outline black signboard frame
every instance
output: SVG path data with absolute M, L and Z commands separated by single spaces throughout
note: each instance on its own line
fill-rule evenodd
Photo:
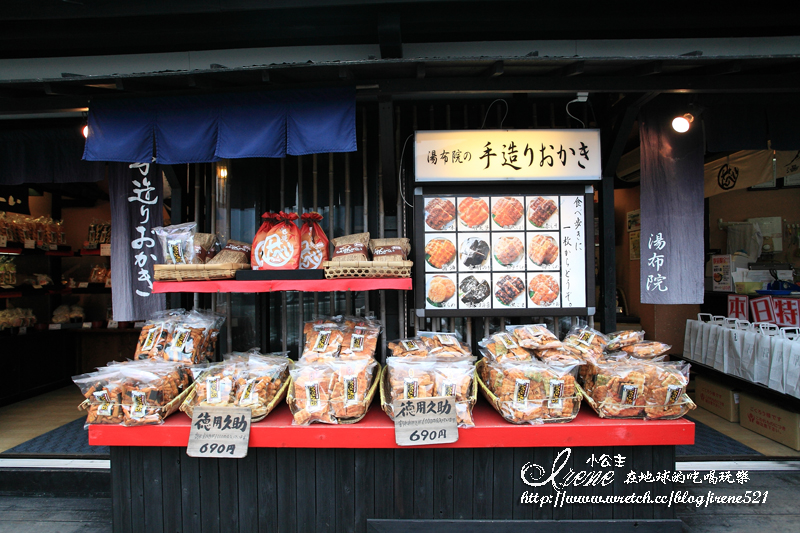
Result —
M 499 187 L 495 185 L 478 185 L 470 183 L 462 188 L 453 186 L 428 186 L 416 188 L 414 192 L 414 281 L 414 298 L 417 317 L 485 317 L 582 316 L 595 315 L 595 261 L 594 194 L 593 187 L 584 183 L 567 185 L 559 184 L 512 184 L 504 183 Z M 426 308 L 426 266 L 425 197 L 435 196 L 444 197 L 490 197 L 539 195 L 544 196 L 566 195 L 573 196 L 582 196 L 584 200 L 584 246 L 586 307 L 500 308 L 468 308 L 434 309 Z

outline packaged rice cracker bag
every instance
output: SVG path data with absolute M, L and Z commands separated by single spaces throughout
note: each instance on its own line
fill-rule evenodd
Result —
M 319 224 L 323 219 L 322 215 L 317 212 L 311 212 L 303 214 L 300 218 L 303 222 L 300 232 L 301 247 L 300 256 L 300 269 L 322 269 L 322 263 L 329 260 L 329 241 Z
M 294 222 L 299 216 L 295 213 L 286 213 L 282 211 L 276 215 L 276 223 L 263 235 L 260 229 L 254 240 L 251 259 L 251 264 L 254 270 L 298 269 L 300 260 L 300 231 Z

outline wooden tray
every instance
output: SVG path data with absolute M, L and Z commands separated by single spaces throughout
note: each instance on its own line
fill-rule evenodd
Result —
M 160 281 L 170 280 L 177 281 L 192 281 L 218 279 L 232 279 L 236 276 L 236 271 L 251 268 L 251 264 L 237 263 L 224 263 L 220 264 L 154 265 L 154 279 Z
M 326 279 L 351 278 L 402 278 L 411 276 L 411 269 L 413 265 L 413 261 L 393 261 L 389 262 L 373 261 L 325 261 L 323 264 Z

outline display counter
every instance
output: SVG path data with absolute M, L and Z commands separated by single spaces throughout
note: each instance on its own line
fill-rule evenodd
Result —
M 111 446 L 114 531 L 300 531 L 407 531 L 411 528 L 453 527 L 453 522 L 426 523 L 418 521 L 454 520 L 460 530 L 489 531 L 499 527 L 498 521 L 615 520 L 614 531 L 680 532 L 682 523 L 675 518 L 674 506 L 653 503 L 656 496 L 668 498 L 674 486 L 670 476 L 626 484 L 630 472 L 656 474 L 675 470 L 675 445 L 694 443 L 694 424 L 687 420 L 657 421 L 601 419 L 585 405 L 576 419 L 566 424 L 512 425 L 485 403 L 480 400 L 474 410 L 476 428 L 460 429 L 457 443 L 403 448 L 395 444 L 393 423 L 376 404 L 358 424 L 294 426 L 287 406 L 281 405 L 263 421 L 252 424 L 249 455 L 242 459 L 198 459 L 185 455 L 191 420 L 180 412 L 167 419 L 163 425 L 131 428 L 119 426 L 90 426 L 89 444 Z M 549 482 L 537 487 L 524 483 L 535 478 L 531 465 L 540 465 L 544 481 L 558 465 L 564 463 L 557 477 L 562 480 L 570 469 L 595 473 L 614 472 L 609 483 L 568 487 L 560 493 Z M 531 497 L 553 500 L 561 494 L 621 499 L 599 503 L 533 503 Z M 646 500 L 624 500 L 632 495 Z

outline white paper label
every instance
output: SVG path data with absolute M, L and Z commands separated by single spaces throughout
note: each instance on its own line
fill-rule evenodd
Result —
M 331 336 L 332 331 L 328 330 L 322 330 L 318 335 L 314 345 L 313 351 L 318 352 L 323 352 L 327 349 Z
M 258 403 L 258 395 L 255 389 L 255 385 L 257 380 L 255 378 L 247 381 L 245 387 L 242 391 L 239 398 L 239 404 L 241 407 L 253 405 Z
M 363 351 L 364 347 L 364 341 L 365 337 L 363 334 L 359 334 L 353 333 L 351 339 L 350 350 L 354 352 L 359 352 Z
M 81 289 L 88 288 L 89 284 L 88 282 L 81 282 L 78 284 L 78 288 L 83 288 Z
M 100 247 L 100 255 L 103 256 L 109 256 L 110 258 L 111 252 L 111 245 L 109 244 L 101 244 Z
M 319 382 L 314 382 L 305 384 L 306 398 L 306 410 L 309 412 L 317 412 L 322 410 L 322 402 L 320 396 Z
M 220 377 L 206 378 L 206 402 L 212 404 L 221 403 L 222 399 L 221 397 L 220 384 Z
M 638 396 L 638 388 L 634 385 L 622 385 L 621 390 L 621 405 L 634 405 L 636 400 Z
M 31 239 L 26 239 L 23 244 L 25 249 L 35 249 L 35 241 Z
M 438 334 L 440 335 L 436 335 L 436 337 L 442 345 L 455 345 L 457 342 L 455 338 L 453 336 L 449 335 L 444 335 Z
M 413 399 L 417 398 L 418 394 L 418 389 L 419 383 L 417 379 L 413 378 L 405 378 L 404 380 L 403 399 Z
M 564 380 L 552 379 L 549 381 L 550 387 L 549 402 L 549 408 L 561 409 L 563 407 L 564 385 Z
M 517 408 L 525 408 L 527 405 L 529 386 L 530 388 L 530 381 L 526 379 L 516 379 L 515 386 L 513 405 Z
M 49 246 L 49 250 L 52 251 L 57 251 L 58 249 L 58 245 L 56 244 L 50 244 Z
M 49 324 L 48 327 L 49 330 L 60 330 L 62 326 L 63 325 L 59 323 L 55 323 L 53 324 Z
M 147 405 L 145 397 L 145 393 L 137 391 L 132 391 L 131 395 L 133 402 L 133 408 L 131 414 L 131 418 L 143 418 L 146 413 L 146 407 Z
M 110 320 L 108 323 L 107 328 L 110 329 L 115 329 L 119 327 L 119 325 L 117 321 Z
M 82 328 L 85 329 L 91 329 L 92 327 L 92 323 L 90 322 L 86 322 L 82 323 Z
M 359 403 L 358 402 L 358 380 L 357 376 L 343 376 L 344 392 L 344 405 L 347 406 Z
M 504 347 L 508 350 L 518 348 L 517 344 L 514 340 L 512 336 L 506 333 L 500 333 L 495 336 L 502 342 Z

